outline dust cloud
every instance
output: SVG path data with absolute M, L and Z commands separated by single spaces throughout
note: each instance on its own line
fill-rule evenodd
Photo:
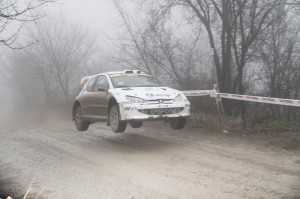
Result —
M 69 103 L 62 103 L 56 102 L 58 103 L 51 105 L 53 106 L 48 106 L 45 102 L 43 106 L 28 107 L 23 101 L 18 94 L 14 88 L 7 85 L 2 82 L 0 86 L 0 131 L 10 129 L 17 129 L 36 126 L 50 124 L 56 122 L 71 121 L 71 99 Z M 4 80 L 2 72 L 0 78 Z M 36 100 L 31 103 L 38 103 Z

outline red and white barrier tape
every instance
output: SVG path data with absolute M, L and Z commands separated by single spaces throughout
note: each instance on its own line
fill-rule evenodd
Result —
M 262 97 L 256 96 L 243 95 L 233 94 L 222 93 L 218 93 L 218 95 L 222 98 L 232 99 L 239 100 L 257 102 L 264 103 L 281 105 L 294 106 L 300 107 L 300 100 L 287 99 L 279 98 Z
M 183 93 L 187 96 L 201 96 L 210 95 L 210 96 L 215 98 L 219 96 L 219 97 L 224 98 L 238 100 L 255 102 L 273 104 L 280 105 L 293 106 L 300 107 L 300 100 L 289 99 L 277 98 L 263 97 L 257 96 L 243 95 L 235 94 L 221 93 L 217 93 L 217 91 L 215 90 L 196 90 L 192 91 L 183 91 Z
M 209 94 L 213 91 L 211 90 L 191 90 L 187 91 L 180 91 L 186 96 L 202 96 L 211 95 Z

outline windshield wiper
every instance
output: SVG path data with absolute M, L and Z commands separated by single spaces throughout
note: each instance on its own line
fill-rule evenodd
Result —
M 124 88 L 129 87 L 131 86 L 124 85 L 120 85 L 115 87 L 116 88 Z
M 143 85 L 141 86 L 137 86 L 140 87 L 161 87 L 157 85 Z

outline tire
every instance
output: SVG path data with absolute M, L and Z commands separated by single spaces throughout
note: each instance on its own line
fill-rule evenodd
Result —
M 121 119 L 120 116 L 119 109 L 118 105 L 113 105 L 110 110 L 109 115 L 109 122 L 111 126 L 111 129 L 116 133 L 123 133 L 125 131 L 127 124 L 127 122 L 123 122 L 119 120 Z
M 88 130 L 89 126 L 89 123 L 85 121 L 82 121 L 81 116 L 81 107 L 79 106 L 77 106 L 74 113 L 75 114 L 74 116 L 74 120 L 76 128 L 79 131 L 84 131 Z
M 131 127 L 134 128 L 139 128 L 143 125 L 143 121 L 134 120 L 130 122 Z
M 183 129 L 186 123 L 187 118 L 183 117 L 178 117 L 180 118 L 172 118 L 169 122 L 170 125 L 172 129 L 177 130 Z

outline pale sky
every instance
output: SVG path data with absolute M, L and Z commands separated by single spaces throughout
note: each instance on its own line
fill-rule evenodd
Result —
M 109 36 L 115 36 L 118 28 L 118 24 L 120 24 L 120 19 L 116 9 L 113 4 L 112 0 L 61 0 L 62 5 L 58 7 L 62 7 L 65 14 L 72 22 L 81 24 L 89 28 L 93 31 L 98 31 L 99 33 L 100 39 L 104 39 L 105 34 Z

